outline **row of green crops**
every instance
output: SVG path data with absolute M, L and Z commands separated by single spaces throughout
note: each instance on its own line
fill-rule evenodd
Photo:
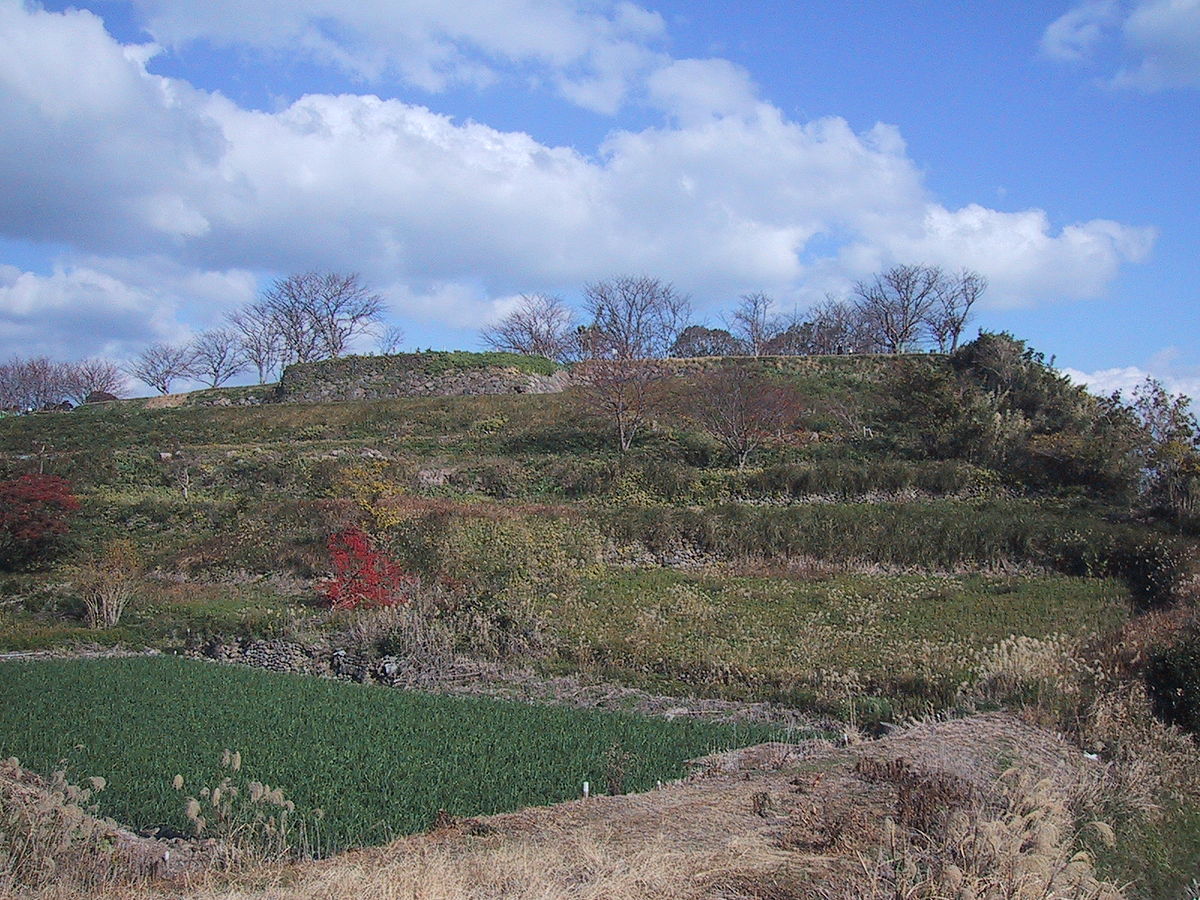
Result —
M 468 698 L 440 697 L 165 657 L 0 663 L 0 756 L 16 756 L 30 769 L 49 772 L 65 759 L 76 780 L 99 774 L 108 780 L 100 799 L 102 812 L 137 828 L 163 824 L 184 829 L 184 794 L 219 782 L 222 749 L 241 751 L 245 776 L 283 789 L 299 810 L 323 809 L 322 850 L 377 843 L 430 827 L 440 809 L 458 816 L 489 814 L 579 797 L 584 780 L 600 791 L 618 774 L 626 791 L 644 790 L 685 773 L 685 760 L 722 748 L 760 742 L 774 736 L 768 729 Z M 184 778 L 183 795 L 171 787 L 176 774 Z

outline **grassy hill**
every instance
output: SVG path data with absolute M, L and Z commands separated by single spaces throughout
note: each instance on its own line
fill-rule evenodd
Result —
M 511 642 L 494 632 L 482 651 L 495 655 L 506 642 L 537 646 L 534 664 L 560 669 L 586 658 L 627 660 L 617 675 L 746 696 L 812 694 L 817 670 L 859 669 L 855 651 L 829 657 L 807 673 L 793 663 L 748 664 L 708 647 L 703 664 L 682 650 L 648 663 L 609 627 L 590 628 L 587 609 L 634 627 L 633 607 L 670 608 L 660 593 L 683 588 L 666 574 L 696 572 L 710 605 L 735 611 L 763 595 L 822 597 L 820 604 L 855 604 L 876 596 L 909 596 L 914 575 L 942 579 L 917 595 L 962 597 L 968 609 L 999 596 L 985 628 L 954 604 L 924 604 L 925 618 L 907 618 L 903 638 L 958 625 L 960 649 L 975 652 L 1012 633 L 1038 637 L 1094 631 L 1121 618 L 1111 610 L 1161 602 L 1176 578 L 1184 545 L 1164 530 L 1132 519 L 1114 477 L 1088 486 L 1073 483 L 1080 467 L 1059 453 L 1059 484 L 1031 465 L 1025 446 L 1047 435 L 1066 443 L 1094 423 L 1032 425 L 1002 453 L 965 442 L 958 451 L 934 445 L 929 417 L 955 377 L 954 362 L 942 356 L 792 359 L 782 371 L 771 360 L 753 361 L 793 388 L 804 404 L 791 439 L 767 445 L 741 470 L 687 414 L 696 382 L 684 363 L 683 376 L 665 380 L 651 426 L 628 453 L 617 452 L 608 423 L 589 408 L 578 387 L 558 394 L 162 408 L 127 401 L 0 422 L 0 477 L 38 468 L 69 479 L 84 503 L 71 534 L 46 569 L 8 575 L 0 645 L 18 649 L 80 639 L 177 647 L 217 633 L 267 635 L 337 627 L 320 609 L 319 582 L 332 571 L 327 539 L 342 528 L 362 527 L 386 555 L 420 578 L 439 609 L 459 609 L 537 639 Z M 114 541 L 132 542 L 147 574 L 123 623 L 97 632 L 83 628 L 71 574 Z M 864 691 L 882 693 L 931 682 L 928 673 L 893 670 L 888 678 L 865 675 Z M 1056 403 L 1086 404 L 1086 395 L 1053 381 L 1037 400 L 1039 416 Z M 677 613 L 663 634 L 710 633 Z M 457 355 L 420 354 L 422 364 L 463 367 Z M 1059 599 L 1073 589 L 1089 600 L 1066 611 Z M 736 645 L 744 628 L 736 617 L 725 622 Z M 996 414 L 1012 420 L 1022 408 L 1011 403 Z
M 167 407 L 134 400 L 0 420 L 0 480 L 39 470 L 68 479 L 82 504 L 69 532 L 40 563 L 0 573 L 0 650 L 102 644 L 198 653 L 208 646 L 267 639 L 346 652 L 363 661 L 419 659 L 433 675 L 470 660 L 484 669 L 625 685 L 676 696 L 779 703 L 869 727 L 911 715 L 1032 702 L 1049 722 L 1082 724 L 1097 693 L 1135 682 L 1155 637 L 1127 651 L 1128 640 L 1188 597 L 1197 551 L 1185 529 L 1136 505 L 1140 474 L 1127 419 L 1114 407 L 1066 383 L 1010 338 L 955 355 L 684 363 L 654 384 L 656 403 L 630 452 L 620 453 L 609 421 L 579 384 L 560 393 L 398 398 L 329 403 L 262 402 L 263 391 L 208 392 Z M 747 363 L 799 399 L 799 413 L 740 466 L 696 417 L 714 368 Z M 324 587 L 336 569 L 329 539 L 358 528 L 381 557 L 401 573 L 399 610 L 331 610 Z M 120 549 L 134 587 L 132 603 L 116 625 L 89 629 L 84 614 L 86 587 Z M 462 357 L 427 361 L 458 372 Z

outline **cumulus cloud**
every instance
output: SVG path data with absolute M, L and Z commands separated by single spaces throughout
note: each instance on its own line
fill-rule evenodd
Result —
M 174 48 L 200 39 L 217 44 L 306 54 L 317 62 L 338 67 L 371 84 L 395 78 L 435 93 L 455 84 L 487 84 L 501 77 L 500 68 L 523 66 L 555 83 L 566 98 L 586 107 L 609 113 L 619 106 L 633 78 L 659 56 L 651 47 L 666 29 L 661 16 L 625 0 L 457 0 L 451 3 L 430 3 L 423 0 L 247 0 L 134 0 L 156 40 Z
M 1046 55 L 1063 61 L 1080 62 L 1093 59 L 1106 43 L 1116 43 L 1127 60 L 1110 79 L 1110 84 L 1116 87 L 1155 91 L 1172 88 L 1200 87 L 1200 0 L 1138 0 L 1125 11 L 1113 0 L 1086 0 L 1049 25 L 1042 36 L 1041 47 Z
M 529 290 L 559 290 L 619 272 L 645 272 L 673 280 L 703 305 L 755 289 L 771 290 L 789 304 L 809 291 L 858 278 L 894 261 L 976 267 L 993 281 L 989 298 L 1007 304 L 1099 295 L 1121 265 L 1147 256 L 1153 232 L 1101 219 L 1055 227 L 1040 209 L 1006 213 L 976 205 L 950 210 L 930 196 L 897 128 L 881 124 L 860 133 L 836 116 L 800 124 L 758 98 L 746 72 L 721 60 L 682 60 L 661 66 L 648 80 L 648 96 L 670 115 L 662 127 L 613 132 L 593 156 L 473 122 L 459 122 L 420 106 L 369 95 L 308 95 L 275 112 L 244 109 L 225 97 L 146 71 L 154 47 L 120 45 L 88 12 L 49 13 L 0 0 L 0 40 L 17 49 L 0 57 L 0 234 L 26 240 L 54 241 L 107 260 L 102 272 L 112 273 L 122 256 L 140 271 L 169 260 L 172 301 L 156 307 L 157 288 L 137 272 L 113 274 L 148 306 L 204 320 L 225 301 L 199 284 L 232 277 L 251 296 L 250 274 L 327 268 L 359 271 L 389 297 L 397 314 L 469 328 L 494 312 L 492 298 Z M 654 18 L 629 3 L 603 6 L 616 33 L 657 34 Z M 166 2 L 150 4 L 164 16 L 155 37 L 164 42 L 189 38 L 187 11 Z M 231 29 L 239 18 L 187 5 Z M 81 270 L 67 269 L 56 284 L 83 284 Z M 265 6 L 245 3 L 252 25 Z M 113 286 L 114 309 L 131 301 Z M 560 7 L 528 0 L 531 13 Z M 179 272 L 202 273 L 190 288 Z
M 1190 374 L 1154 371 L 1136 366 L 1129 366 L 1098 370 L 1090 373 L 1071 368 L 1061 369 L 1074 383 L 1084 385 L 1093 393 L 1104 396 L 1117 392 L 1127 399 L 1131 397 L 1133 391 L 1149 378 L 1159 380 L 1170 394 L 1183 394 L 1195 400 L 1200 397 L 1200 374 Z
M 686 125 L 704 121 L 712 117 L 749 114 L 758 106 L 757 89 L 749 75 L 742 67 L 723 59 L 681 59 L 659 68 L 647 78 L 647 91 L 651 102 L 665 111 L 678 122 Z
M 1125 22 L 1123 29 L 1125 42 L 1140 60 L 1132 66 L 1121 69 L 1114 78 L 1115 85 L 1144 89 L 1150 91 L 1176 87 L 1200 87 L 1200 0 L 1154 0 L 1139 4 Z
M 1147 258 L 1156 236 L 1153 228 L 1132 228 L 1106 219 L 1068 225 L 1055 234 L 1044 211 L 1035 209 L 1011 213 L 1000 212 L 974 204 L 953 211 L 930 203 L 920 229 L 894 228 L 874 237 L 898 259 L 921 259 L 953 269 L 962 266 L 986 273 L 990 281 L 988 304 L 999 306 L 1025 306 L 1048 297 L 1087 298 L 1101 295 L 1123 262 L 1140 262 Z
M 59 266 L 47 276 L 0 264 L 0 358 L 46 356 L 63 361 L 102 357 L 126 364 L 153 341 L 183 345 L 204 329 L 224 325 L 224 314 L 252 300 L 256 292 L 256 279 L 249 271 L 198 271 L 161 257 L 133 259 L 96 257 L 73 265 Z M 200 387 L 201 381 L 181 381 L 179 389 Z

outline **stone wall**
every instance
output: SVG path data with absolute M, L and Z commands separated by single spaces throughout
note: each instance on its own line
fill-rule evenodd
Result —
M 864 378 L 874 378 L 894 368 L 899 360 L 917 360 L 936 368 L 947 364 L 947 358 L 944 354 L 920 353 L 916 354 L 867 354 L 788 356 L 674 358 L 655 361 L 651 363 L 664 374 L 671 376 L 692 376 L 712 373 L 733 367 L 743 367 L 769 374 L 818 374 L 823 372 L 849 374 Z
M 557 393 L 572 385 L 571 373 L 546 360 L 495 354 L 445 353 L 435 352 L 385 356 L 352 357 L 288 366 L 274 394 L 278 401 L 312 403 L 380 399 L 410 396 L 456 396 Z M 828 356 L 714 357 L 652 360 L 648 363 L 663 376 L 697 376 L 732 367 L 747 367 L 770 374 L 817 374 L 823 372 L 849 374 L 866 381 L 878 377 L 903 358 L 923 360 L 933 367 L 946 365 L 946 357 L 934 354 L 856 355 Z M 487 365 L 492 358 L 507 356 L 511 364 Z
M 480 665 L 464 656 L 451 659 L 424 660 L 417 657 L 369 656 L 353 649 L 340 648 L 321 643 L 310 644 L 280 639 L 244 639 L 233 641 L 215 639 L 192 651 L 192 655 L 207 659 L 237 663 L 282 673 L 324 676 L 359 683 L 373 683 L 393 687 L 414 689 L 429 688 L 480 676 Z
M 546 366 L 494 365 L 467 366 L 446 364 L 448 355 L 430 354 L 405 354 L 394 356 L 356 357 L 290 366 L 285 370 L 277 391 L 278 400 L 286 402 L 329 402 L 380 399 L 408 396 L 457 396 L 558 393 L 571 383 L 568 373 L 543 360 Z

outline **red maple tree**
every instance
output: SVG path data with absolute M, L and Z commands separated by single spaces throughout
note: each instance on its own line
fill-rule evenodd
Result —
M 333 609 L 350 609 L 392 607 L 408 602 L 418 582 L 416 577 L 407 573 L 398 565 L 372 546 L 369 536 L 358 528 L 350 528 L 332 534 L 327 541 L 334 570 L 333 577 L 322 584 L 322 592 Z
M 0 483 L 0 567 L 11 568 L 38 558 L 47 553 L 57 539 L 70 531 L 69 515 L 79 509 L 79 501 L 71 492 L 70 482 L 58 476 L 28 474 Z

